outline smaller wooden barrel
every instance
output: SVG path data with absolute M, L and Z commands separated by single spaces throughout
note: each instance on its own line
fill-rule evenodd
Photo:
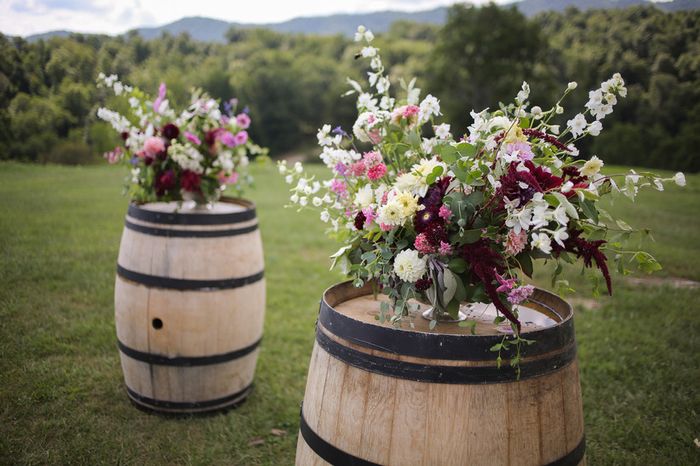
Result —
M 538 289 L 521 312 L 528 338 L 537 342 L 523 349 L 520 378 L 507 364 L 498 369 L 491 347 L 503 340 L 498 328 L 484 320 L 477 326 L 477 336 L 454 324 L 440 324 L 431 332 L 426 320 L 419 316 L 414 321 L 414 329 L 407 325 L 398 328 L 376 321 L 380 303 L 373 299 L 371 287 L 355 288 L 348 282 L 330 288 L 323 295 L 302 410 L 296 458 L 296 466 L 338 465 L 447 466 L 479 465 L 492 466 L 585 465 L 585 446 L 582 406 L 571 306 L 554 295 Z M 475 307 L 475 314 L 486 313 L 490 306 Z M 536 321 L 548 321 L 550 326 L 537 326 Z
M 265 291 L 263 251 L 254 205 L 249 201 L 224 199 L 207 212 L 176 211 L 176 203 L 157 203 L 129 206 L 120 246 L 115 287 L 115 316 L 118 344 L 128 397 L 139 407 L 163 413 L 203 413 L 231 408 L 245 400 L 251 390 L 262 333 L 265 304 Z

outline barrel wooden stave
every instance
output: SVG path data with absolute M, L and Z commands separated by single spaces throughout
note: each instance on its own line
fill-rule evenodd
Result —
M 346 453 L 373 463 L 385 465 L 542 465 L 557 461 L 580 446 L 584 435 L 578 363 L 574 360 L 545 374 L 512 382 L 472 384 L 430 383 L 391 377 L 352 366 L 330 354 L 316 341 L 312 354 L 302 413 L 306 423 L 321 439 Z M 296 465 L 329 465 L 307 443 L 300 433 L 297 448 Z M 365 353 L 389 359 L 417 361 L 421 358 L 402 356 L 362 346 L 335 336 L 332 340 Z M 436 360 L 431 362 L 441 365 L 471 366 L 476 362 Z M 340 292 L 335 286 L 324 296 L 330 301 Z M 319 332 L 331 333 L 319 323 Z M 342 291 L 353 295 L 356 291 L 347 289 Z M 553 298 L 546 294 L 540 296 L 545 300 Z M 533 357 L 543 358 L 548 354 Z
M 166 212 L 158 218 L 149 209 L 132 206 L 127 216 L 118 259 L 118 272 L 115 284 L 115 316 L 122 367 L 129 396 L 138 406 L 162 413 L 182 414 L 216 411 L 237 405 L 246 398 L 252 385 L 262 332 L 265 304 L 265 281 L 262 276 L 264 265 L 261 240 L 252 203 L 233 201 L 240 206 L 223 205 L 224 210 L 242 212 L 243 218 L 236 212 L 232 221 L 219 217 L 212 220 L 207 214 L 191 215 Z

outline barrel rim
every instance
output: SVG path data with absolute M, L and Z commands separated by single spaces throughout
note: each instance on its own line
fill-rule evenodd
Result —
M 357 289 L 350 281 L 346 281 L 331 286 L 324 291 L 321 301 L 318 320 L 321 325 L 335 335 L 357 345 L 394 354 L 432 359 L 457 360 L 491 361 L 495 356 L 491 348 L 502 341 L 503 335 L 478 335 L 425 332 L 412 329 L 383 326 L 377 323 L 367 323 L 338 312 L 329 302 L 330 293 L 351 288 L 355 290 L 353 298 L 369 293 L 371 283 Z M 561 322 L 554 326 L 532 331 L 525 334 L 527 338 L 536 342 L 521 348 L 521 357 L 534 357 L 561 350 L 575 343 L 573 320 L 573 308 L 568 302 L 550 292 L 537 288 L 531 300 L 543 304 L 538 299 L 544 298 L 559 301 L 566 313 Z
M 149 203 L 130 203 L 127 212 L 128 216 L 144 221 L 156 224 L 177 225 L 218 225 L 239 223 L 255 219 L 256 217 L 256 206 L 254 202 L 243 198 L 223 197 L 217 202 L 240 205 L 246 209 L 242 211 L 230 213 L 199 213 L 167 212 L 156 211 L 145 208 Z

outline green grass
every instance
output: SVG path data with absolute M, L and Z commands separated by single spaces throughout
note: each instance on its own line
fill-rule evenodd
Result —
M 315 213 L 284 210 L 286 188 L 273 168 L 255 168 L 258 186 L 249 196 L 257 202 L 265 247 L 268 300 L 264 342 L 258 365 L 255 394 L 240 408 L 226 415 L 175 421 L 143 413 L 130 406 L 124 393 L 114 331 L 113 310 L 114 272 L 126 201 L 119 193 L 123 172 L 110 166 L 78 168 L 0 164 L 0 436 L 0 464 L 183 464 L 284 465 L 293 463 L 299 408 L 302 399 L 320 292 L 341 277 L 328 271 L 327 257 L 336 246 L 324 237 Z M 696 387 L 700 377 L 700 290 L 678 290 L 665 287 L 633 287 L 618 279 L 614 298 L 600 298 L 600 309 L 579 312 L 576 321 L 583 390 L 589 464 L 699 464 L 700 452 L 692 440 L 700 435 L 700 401 Z M 699 176 L 692 176 L 685 191 L 674 187 L 665 193 L 646 193 L 636 205 L 621 200 L 611 209 L 626 216 L 632 225 L 653 227 L 657 241 L 647 246 L 664 263 L 666 276 L 700 280 Z M 273 428 L 287 430 L 285 438 L 270 435 Z M 264 438 L 263 445 L 248 446 L 252 438 Z

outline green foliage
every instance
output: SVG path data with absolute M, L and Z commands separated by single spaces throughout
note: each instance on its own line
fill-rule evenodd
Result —
M 596 153 L 607 162 L 696 172 L 700 170 L 700 17 L 699 11 L 666 13 L 652 7 L 543 13 L 529 20 L 516 11 L 491 5 L 480 8 L 458 5 L 452 7 L 445 27 L 398 21 L 377 42 L 392 77 L 417 75 L 419 87 L 441 99 L 442 108 L 452 126 L 453 134 L 462 134 L 469 123 L 468 110 L 495 106 L 512 98 L 524 79 L 532 84 L 532 99 L 546 106 L 569 80 L 577 80 L 580 88 L 572 94 L 568 109 L 579 109 L 587 99 L 586 91 L 619 70 L 629 86 L 629 95 L 603 123 L 605 128 L 600 137 L 579 147 L 583 154 Z M 94 113 L 102 98 L 94 89 L 94 79 L 99 71 L 118 74 L 122 79 L 154 94 L 161 80 L 167 82 L 174 106 L 186 105 L 190 88 L 198 87 L 223 100 L 233 97 L 250 106 L 256 123 L 250 136 L 277 155 L 313 143 L 318 126 L 327 121 L 349 129 L 353 122 L 352 108 L 341 101 L 345 76 L 360 77 L 352 58 L 356 47 L 341 36 L 320 37 L 277 33 L 269 30 L 232 28 L 227 34 L 228 44 L 201 43 L 186 35 L 174 36 L 167 34 L 148 42 L 133 32 L 119 37 L 79 35 L 32 43 L 0 35 L 0 158 L 35 160 L 52 150 L 51 144 L 66 138 L 70 129 L 79 129 L 93 153 L 107 150 L 93 137 Z M 13 102 L 21 93 L 32 97 L 47 114 L 40 125 L 30 122 L 40 112 L 29 110 L 11 113 Z M 568 112 L 558 119 L 563 124 L 571 116 Z M 42 135 L 33 130 L 41 125 Z

